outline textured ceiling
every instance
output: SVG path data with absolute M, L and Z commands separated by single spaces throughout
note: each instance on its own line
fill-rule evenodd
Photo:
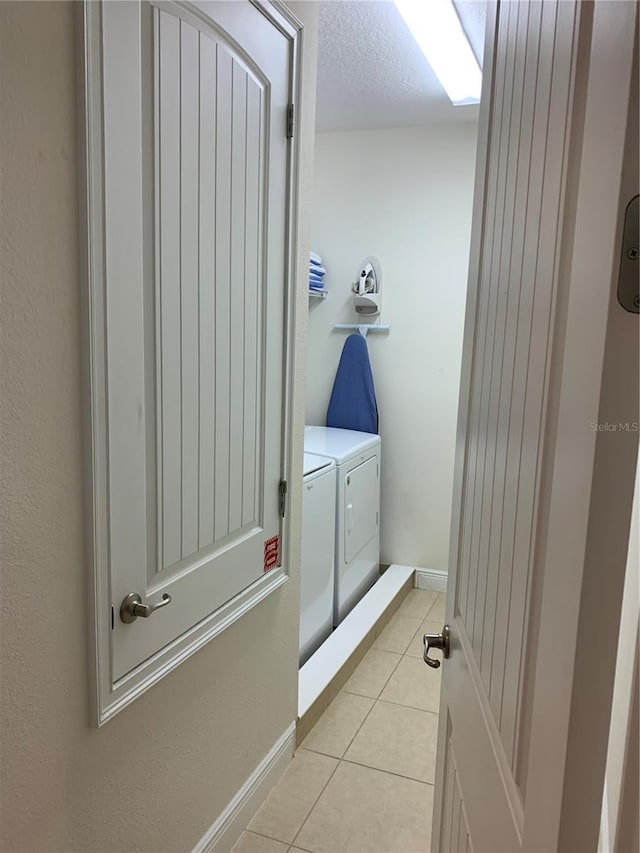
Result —
M 467 121 L 477 119 L 478 105 L 453 107 L 448 98 L 391 0 L 323 0 L 320 4 L 320 20 L 317 107 L 317 132 L 375 129 L 403 126 L 412 126 L 445 121 Z M 484 34 L 485 0 L 454 0 L 459 16 L 475 52 L 481 63 Z

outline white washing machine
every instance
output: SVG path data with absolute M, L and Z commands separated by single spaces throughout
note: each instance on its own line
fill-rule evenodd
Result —
M 379 516 L 380 494 L 379 484 L 381 443 L 379 435 L 328 427 L 305 426 L 304 452 L 333 459 L 337 467 L 335 507 L 336 511 L 334 614 L 334 626 L 338 625 L 379 577 Z
M 301 666 L 331 633 L 333 626 L 334 590 L 336 465 L 332 459 L 304 453 L 303 470 L 303 513 L 302 554 L 300 580 L 300 620 L 299 653 Z

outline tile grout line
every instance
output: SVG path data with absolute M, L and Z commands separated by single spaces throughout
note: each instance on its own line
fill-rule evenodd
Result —
M 360 724 L 357 729 L 355 733 L 348 743 L 339 760 L 342 761 L 352 744 L 362 728 L 362 727 L 372 712 L 376 705 L 378 700 L 377 699 L 373 699 L 372 705 Z M 352 695 L 358 695 L 356 694 L 349 694 Z M 373 698 L 371 697 L 365 697 L 368 698 Z
M 348 758 L 346 756 L 351 746 L 363 727 L 366 721 L 373 712 L 377 704 L 386 704 L 409 709 L 428 714 L 437 719 L 439 718 L 439 712 L 435 712 L 430 710 L 387 700 L 380 698 L 376 698 L 360 724 L 342 754 L 337 761 L 353 765 L 366 767 L 380 772 L 389 773 L 396 776 L 421 783 L 430 785 L 433 787 L 435 783 L 402 774 L 370 765 L 363 762 L 356 761 Z M 337 758 L 333 755 L 330 756 L 326 753 L 308 748 L 309 750 L 328 757 Z M 393 675 L 394 669 L 384 686 L 386 685 Z M 401 656 L 401 660 L 405 657 L 410 657 L 405 654 Z M 360 694 L 351 693 L 350 695 L 360 696 Z M 370 699 L 373 697 L 360 697 Z M 395 667 L 399 666 L 400 660 Z M 307 818 L 304 819 L 306 823 Z M 383 686 L 381 693 L 384 689 Z M 334 699 L 331 704 L 333 704 Z
M 421 620 L 421 625 L 417 629 L 402 656 L 407 656 L 420 659 L 421 655 L 412 655 L 408 653 L 408 649 L 410 648 L 414 641 L 416 637 L 421 631 L 422 625 L 425 621 L 431 621 L 439 623 L 439 620 L 429 618 L 429 615 L 436 604 L 438 600 L 436 597 L 429 608 L 425 616 Z M 436 595 L 440 595 L 439 593 Z
M 291 844 L 293 846 L 309 818 L 314 809 L 329 783 L 339 768 L 343 758 L 338 758 L 336 766 L 314 802 L 311 808 L 306 815 Z M 378 701 L 378 697 L 364 697 L 369 699 L 373 698 L 373 703 L 359 727 L 343 753 L 344 756 L 366 720 L 372 711 Z M 401 655 L 378 694 L 379 697 L 402 659 Z M 331 706 L 340 693 L 338 693 L 309 732 L 307 738 Z M 341 692 L 349 692 L 343 689 Z M 358 665 L 361 666 L 362 660 Z M 360 695 L 358 694 L 350 694 L 353 695 Z
M 398 653 L 382 652 L 385 654 L 394 654 L 398 656 L 398 660 L 376 696 L 375 697 L 369 696 L 365 696 L 365 698 L 373 699 L 375 703 L 378 700 L 400 663 L 403 657 L 404 656 Z M 362 696 L 365 694 L 360 694 L 347 690 L 345 685 L 340 692 L 350 693 L 352 695 L 358 695 Z M 351 678 L 362 663 L 362 660 L 352 674 Z M 381 651 L 380 649 L 375 651 Z
M 411 637 L 404 650 L 400 652 L 395 649 L 387 649 L 380 647 L 372 646 L 375 650 L 396 654 L 400 654 L 401 656 L 405 656 L 414 639 L 416 635 L 420 630 L 422 624 L 425 620 L 421 618 L 420 624 L 416 630 Z
M 434 711 L 426 708 L 391 700 L 386 698 L 378 697 L 374 701 L 379 701 L 394 705 L 428 713 L 438 715 L 440 711 Z M 368 697 L 361 694 L 352 693 L 348 691 L 343 692 L 349 692 L 350 695 L 359 696 L 362 698 L 366 698 L 373 699 L 373 697 Z M 313 752 L 318 750 L 309 750 Z M 418 658 L 413 658 L 411 659 L 415 660 Z
M 439 720 L 439 712 L 435 712 L 427 709 L 401 703 L 382 698 L 382 694 L 402 660 L 406 658 L 413 659 L 420 659 L 415 656 L 408 655 L 407 651 L 416 635 L 414 635 L 409 643 L 405 652 L 401 654 L 400 658 L 381 690 L 377 698 L 375 698 L 373 704 L 350 741 L 342 756 L 339 760 L 341 762 L 364 767 L 404 778 L 410 780 L 430 785 L 433 787 L 435 783 L 428 782 L 424 780 L 387 770 L 383 770 L 361 762 L 346 758 L 349 749 L 370 715 L 378 703 L 386 704 L 410 709 L 429 714 Z M 427 619 L 427 615 L 421 620 L 421 624 Z M 437 597 L 431 605 L 432 608 L 437 601 Z M 361 695 L 353 693 L 350 695 Z
M 336 760 L 336 765 L 306 814 L 299 828 L 290 842 L 251 830 L 247 827 L 245 831 L 264 838 L 288 845 L 286 853 L 290 853 L 309 818 L 338 769 L 342 763 L 354 766 L 360 766 L 369 769 L 433 787 L 434 783 L 424 781 L 412 777 L 353 761 L 344 757 L 378 702 L 408 708 L 430 714 L 437 717 L 440 713 L 380 698 L 382 693 L 395 673 L 403 658 L 419 659 L 419 656 L 408 654 L 408 650 L 415 638 L 415 633 L 403 653 L 393 652 L 377 648 L 376 650 L 391 654 L 397 654 L 399 658 L 381 688 L 376 697 L 367 696 L 350 691 L 343 687 L 324 711 L 305 738 L 306 740 L 341 693 L 346 693 L 368 699 L 373 700 L 373 704 L 365 716 L 340 757 L 321 752 L 304 746 L 304 742 L 300 745 L 299 750 L 304 750 Z M 437 596 L 432 603 L 425 616 L 421 618 L 421 623 L 425 621 L 438 600 Z M 420 618 L 420 617 L 407 617 L 406 618 Z M 420 625 L 416 632 L 420 631 Z M 373 644 L 370 650 L 375 648 Z
M 260 833 L 254 830 L 247 827 L 242 832 L 251 834 L 270 840 L 274 841 L 281 844 L 290 846 L 294 843 L 292 842 L 283 841 L 281 838 L 276 838 L 272 836 L 267 835 L 261 832 Z
M 298 748 L 320 755 L 340 761 L 344 759 L 350 762 L 350 759 L 345 759 L 346 754 L 363 727 L 366 721 L 372 713 L 377 703 L 379 703 L 407 709 L 427 714 L 438 719 L 440 712 L 392 701 L 385 699 L 377 699 L 373 700 L 372 697 L 365 697 L 358 694 L 349 693 L 348 695 L 371 699 L 373 703 L 354 734 L 349 741 L 347 746 L 340 756 L 327 752 L 323 752 L 321 749 L 302 745 Z
M 382 651 L 387 654 L 394 654 L 399 655 L 399 659 L 376 697 L 368 696 L 364 694 L 354 692 L 347 689 L 347 685 L 344 686 L 340 692 L 348 693 L 351 695 L 355 695 L 370 699 L 374 699 L 374 702 L 381 701 L 390 701 L 385 699 L 381 699 L 381 696 L 398 667 L 404 658 L 409 658 L 413 660 L 420 659 L 420 657 L 415 655 L 409 655 L 406 651 L 403 653 L 384 651 L 386 650 L 376 649 L 378 651 Z M 423 710 L 427 711 L 429 709 L 419 708 L 415 706 L 405 705 L 402 707 L 410 707 L 419 710 Z M 415 633 L 407 647 L 408 649 L 415 638 Z M 390 702 L 390 704 L 402 705 L 402 703 L 398 703 Z M 330 706 L 330 704 L 323 713 L 323 716 Z M 423 622 L 428 617 L 424 617 L 421 621 Z M 356 672 L 358 667 L 355 668 L 353 675 Z M 436 712 L 429 711 L 429 713 L 438 713 Z M 416 634 L 420 629 L 418 627 Z M 357 665 L 360 666 L 362 661 Z M 335 699 L 333 699 L 331 705 Z
M 434 787 L 436 783 L 427 781 L 423 779 L 418 779 L 412 776 L 408 776 L 399 772 L 385 769 L 349 759 L 343 758 L 339 762 L 355 766 L 364 767 L 375 771 L 381 773 L 387 774 L 421 784 L 427 785 Z
M 340 759 L 337 759 L 335 767 L 329 776 L 318 795 L 307 812 L 299 828 L 296 832 L 290 844 L 292 846 L 296 845 L 296 841 L 299 835 L 329 783 L 335 774 L 340 764 Z
M 339 762 L 346 753 L 368 717 L 371 713 L 376 704 L 377 700 L 372 697 L 367 697 L 360 694 L 351 693 L 343 689 L 336 695 L 307 735 L 304 742 L 300 745 L 300 749 L 306 749 L 309 751 L 335 759 Z M 348 695 L 371 700 L 372 702 L 371 708 L 366 712 L 365 716 L 353 736 L 349 741 L 346 747 L 340 756 L 337 756 L 329 753 L 325 753 L 318 749 L 314 749 L 311 747 L 305 747 L 304 744 L 323 717 L 329 710 L 341 693 L 347 693 Z
M 381 636 L 395 618 L 399 617 L 403 619 L 409 619 L 413 621 L 418 621 L 419 625 L 413 633 L 404 650 L 400 652 L 395 649 L 388 649 L 381 646 L 377 646 L 376 643 L 379 638 L 378 636 L 371 647 L 378 650 L 397 654 L 404 655 L 414 639 L 426 617 L 422 618 L 416 617 L 406 616 L 396 613 L 391 618 L 379 636 Z
M 428 714 L 432 716 L 439 717 L 439 711 L 433 711 L 428 709 L 422 708 L 412 705 L 404 704 L 399 702 L 395 702 L 387 699 L 380 699 L 376 700 L 382 703 L 417 711 Z
M 436 597 L 427 612 L 427 615 L 423 618 L 428 619 L 429 615 L 438 601 L 440 596 L 444 596 L 444 593 L 437 593 Z M 438 620 L 431 620 L 434 621 L 440 621 Z

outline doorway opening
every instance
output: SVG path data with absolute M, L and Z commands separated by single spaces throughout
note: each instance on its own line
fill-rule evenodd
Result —
M 418 568 L 417 586 L 440 593 L 446 589 L 456 429 L 471 227 L 479 103 L 453 105 L 396 5 L 388 2 L 320 3 L 319 47 L 309 297 L 305 432 L 306 520 L 308 575 L 321 573 L 319 550 L 310 539 L 325 519 L 311 502 L 318 487 L 335 477 L 338 498 L 326 514 L 327 538 L 335 538 L 334 554 L 327 553 L 325 577 L 334 569 L 333 603 L 320 601 L 315 587 L 306 592 L 303 566 L 301 618 L 301 665 L 345 618 L 378 578 L 378 566 Z M 461 20 L 469 34 L 467 44 L 481 66 L 484 34 L 484 2 L 460 5 Z M 397 571 L 397 587 L 416 578 Z M 323 625 L 318 613 L 326 611 Z M 384 598 L 376 606 L 384 611 Z
M 442 631 L 447 576 L 456 435 L 475 173 L 480 91 L 474 103 L 453 105 L 396 4 L 387 2 L 319 3 L 319 46 L 311 242 L 304 457 L 298 751 L 293 766 L 249 826 L 250 832 L 309 849 L 354 850 L 355 836 L 341 831 L 350 822 L 359 838 L 357 849 L 428 850 L 435 775 L 440 669 L 425 666 L 423 635 Z M 454 5 L 480 79 L 484 38 L 484 1 Z M 293 816 L 300 785 L 319 802 L 298 817 Z M 289 802 L 286 827 L 276 813 Z

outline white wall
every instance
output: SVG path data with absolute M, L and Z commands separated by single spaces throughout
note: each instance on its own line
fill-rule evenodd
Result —
M 330 296 L 323 302 L 310 299 L 306 423 L 324 424 L 329 397 L 346 332 L 333 332 L 334 322 L 355 322 L 349 290 L 364 256 L 378 256 L 383 273 L 381 322 L 391 324 L 390 335 L 370 335 L 368 339 L 379 409 L 382 440 L 381 560 L 447 570 L 456 426 L 471 221 L 477 124 L 473 123 L 317 135 L 311 247 L 323 257 Z
M 83 516 L 82 398 L 81 294 L 85 284 L 79 273 L 79 228 L 77 195 L 76 88 L 81 77 L 76 62 L 75 3 L 0 3 L 0 153 L 2 160 L 0 198 L 2 299 L 0 345 L 0 565 L 2 569 L 0 731 L 0 850 L 31 853 L 85 851 L 190 851 L 295 716 L 297 707 L 298 569 L 300 548 L 301 462 L 297 462 L 290 503 L 292 580 L 216 638 L 101 729 L 91 727 L 86 609 L 88 605 Z M 306 33 L 307 105 L 305 127 L 307 158 L 302 187 L 310 187 L 317 6 L 302 2 L 296 11 L 309 26 Z M 302 295 L 295 354 L 298 367 L 292 390 L 298 421 L 294 434 L 296 459 L 301 460 L 304 384 L 303 374 L 306 295 Z M 301 250 L 308 251 L 308 215 L 300 227 Z

